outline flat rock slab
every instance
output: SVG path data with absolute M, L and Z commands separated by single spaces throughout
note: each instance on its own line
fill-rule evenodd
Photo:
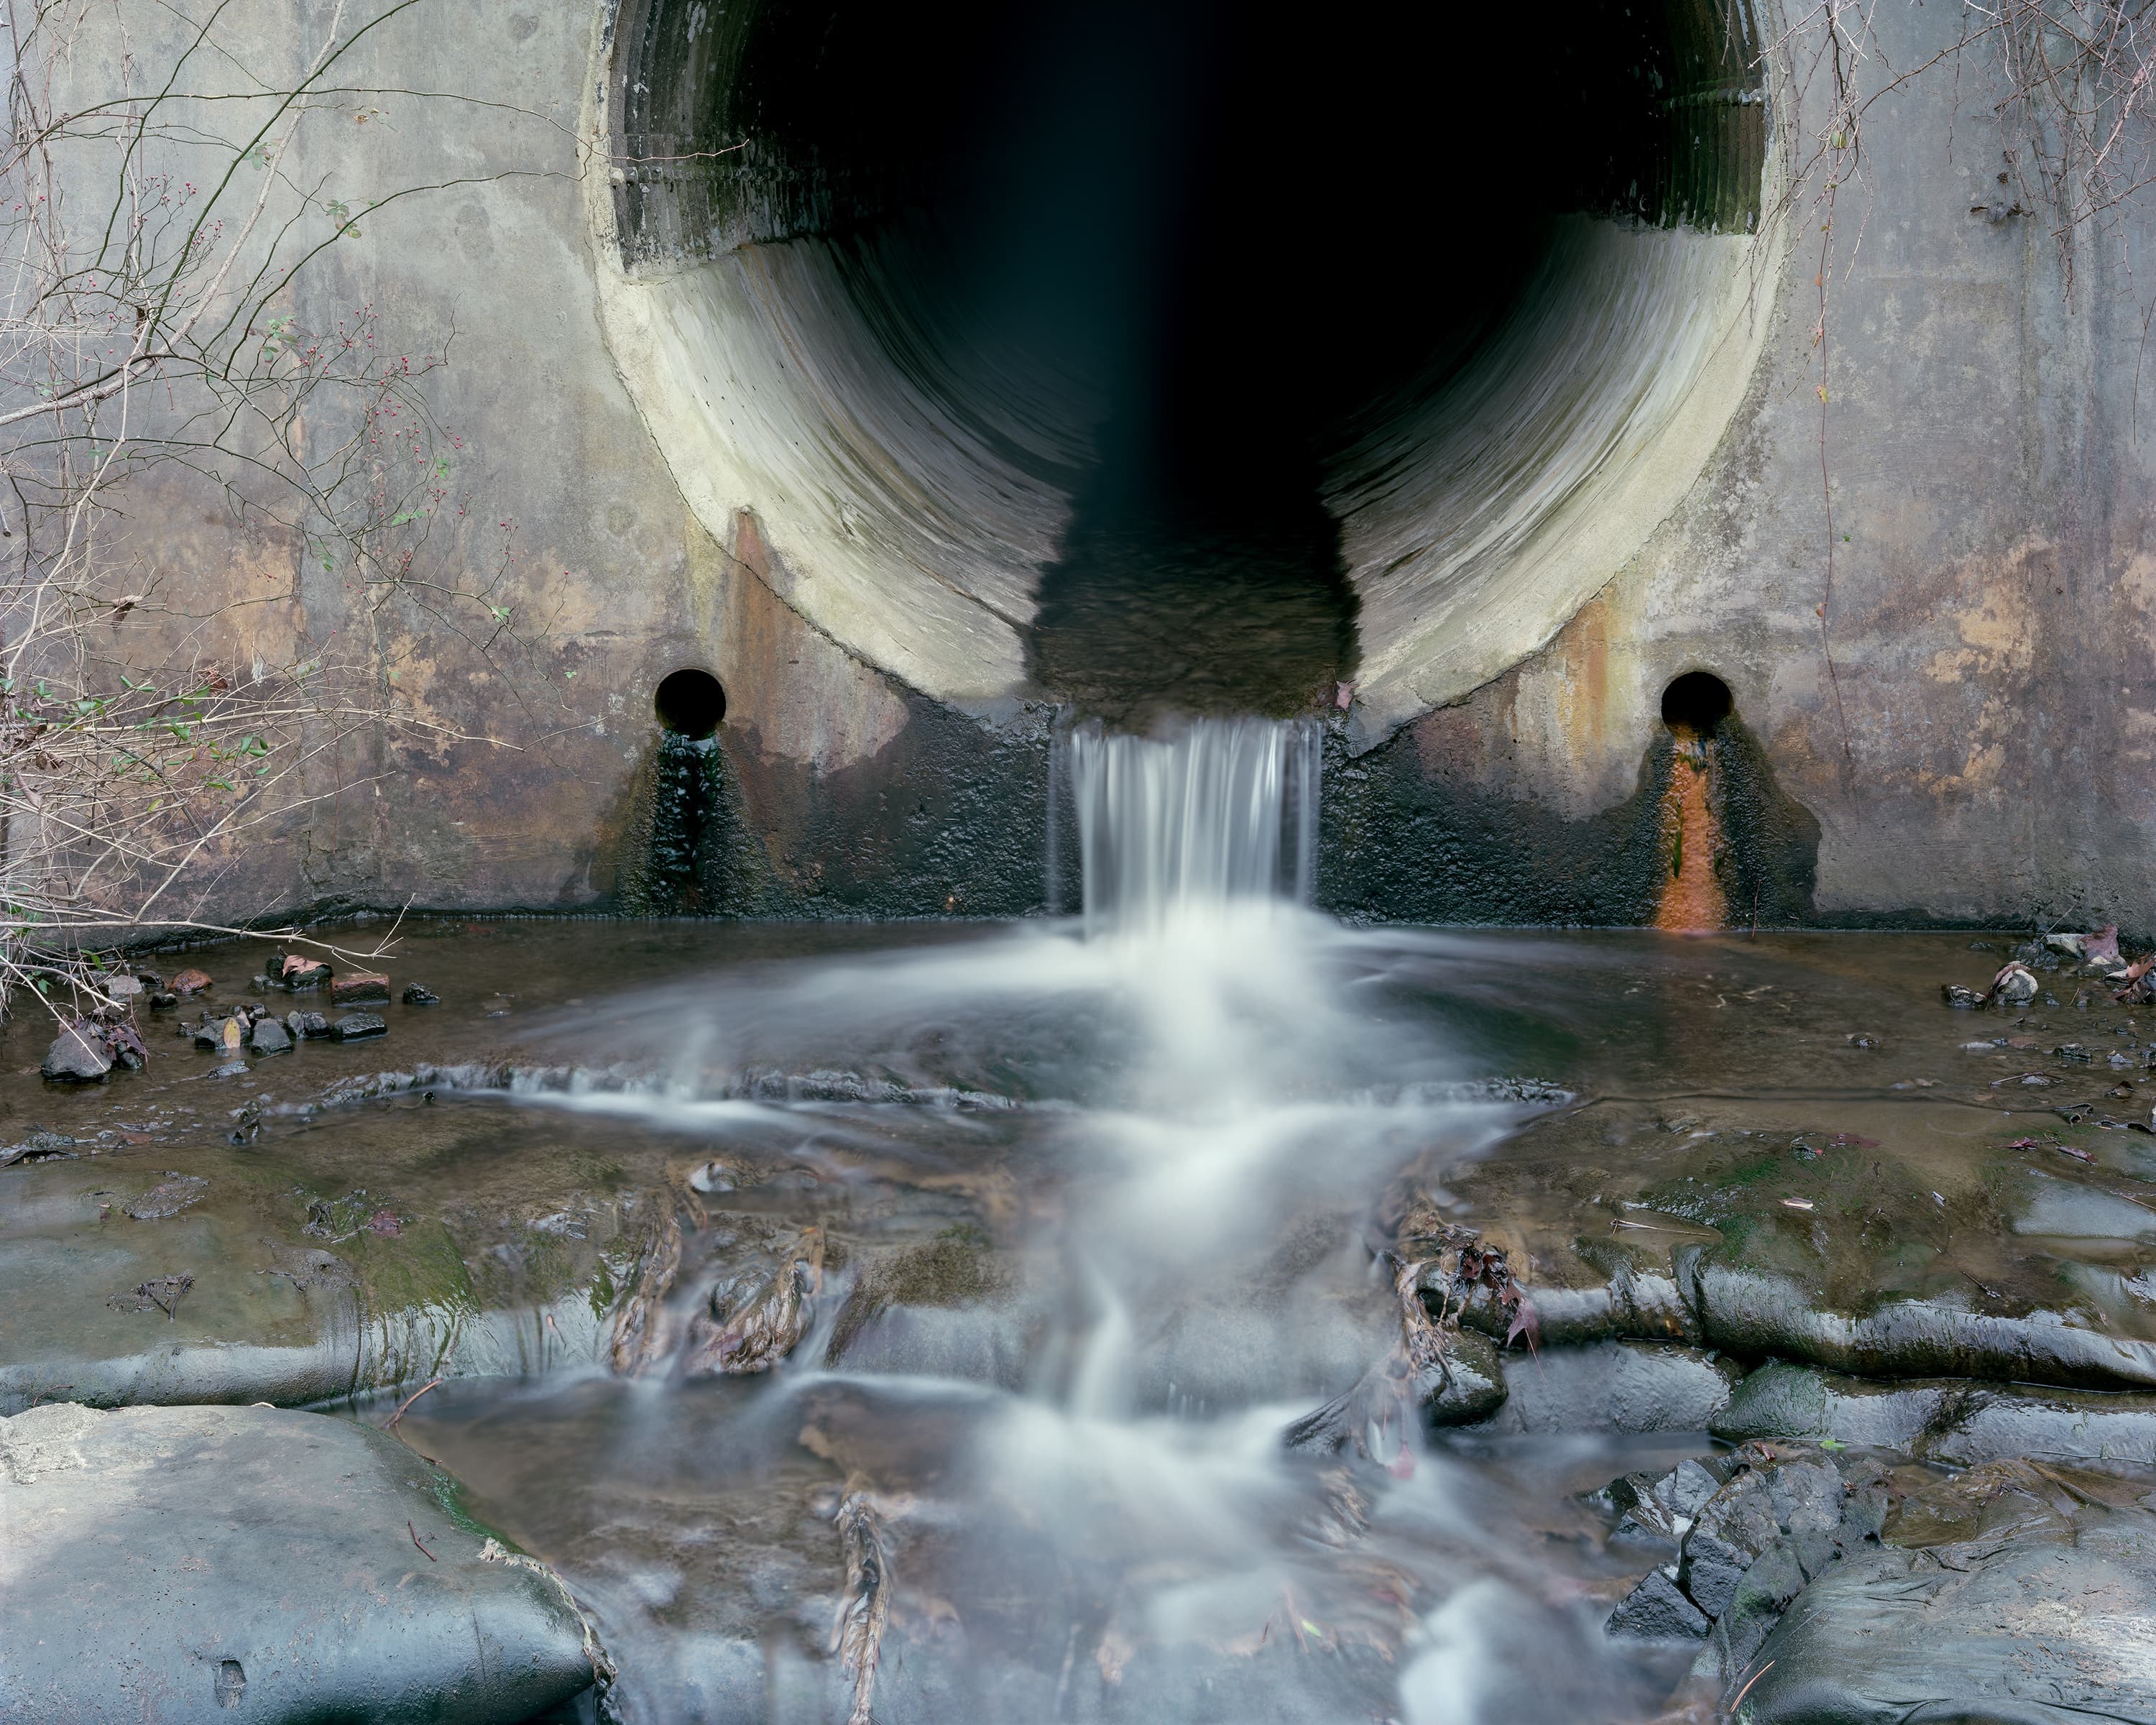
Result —
M 422 1205 L 387 1185 L 342 1191 L 282 1149 L 223 1146 L 190 1151 L 186 1173 L 128 1158 L 47 1163 L 5 1170 L 0 1213 L 0 1414 L 58 1398 L 100 1405 L 311 1402 L 435 1376 L 514 1374 L 603 1358 L 611 1289 L 633 1261 L 634 1241 L 618 1239 L 619 1204 L 593 1206 L 585 1240 L 539 1231 L 501 1205 L 491 1215 L 434 1198 Z M 528 1209 L 572 1196 L 535 1178 Z M 185 1286 L 177 1297 L 154 1301 L 141 1291 Z
M 2090 1725 L 2093 1720 L 2156 1725 L 2156 1517 L 2082 1529 L 2073 1543 L 2022 1540 L 1878 1553 L 1821 1578 L 1800 1595 L 1752 1661 L 1761 1675 L 1742 1703 L 1751 1725 L 1861 1725 L 1928 1719 L 1963 1725 Z
M 50 1403 L 0 1422 L 0 1711 L 3 1725 L 185 1725 L 185 1722 L 424 1721 L 434 1725 L 509 1725 L 577 1696 L 595 1681 L 583 1621 L 557 1582 L 502 1551 L 457 1511 L 449 1477 L 383 1433 L 323 1415 L 260 1408 L 137 1408 L 108 1413 Z

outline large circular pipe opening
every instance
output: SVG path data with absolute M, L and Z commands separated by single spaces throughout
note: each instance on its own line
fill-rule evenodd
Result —
M 626 0 L 608 68 L 619 160 L 612 213 L 624 268 L 605 294 L 615 352 L 693 507 L 722 536 L 754 510 L 788 598 L 841 641 L 934 695 L 979 703 L 1040 691 L 1133 721 L 1161 706 L 1282 711 L 1357 679 L 1363 723 L 1383 726 L 1465 691 L 1541 644 L 1678 501 L 1736 406 L 1764 319 L 1745 315 L 1767 136 L 1747 8 L 1731 0 L 1572 0 L 1537 13 L 1527 55 L 1517 15 L 1365 0 L 1293 22 L 1224 0 L 1070 0 L 906 10 L 851 0 Z

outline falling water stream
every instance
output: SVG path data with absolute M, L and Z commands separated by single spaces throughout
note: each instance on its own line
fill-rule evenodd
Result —
M 532 1091 L 530 1106 L 678 1135 L 679 1246 L 615 1368 L 437 1390 L 406 1421 L 411 1440 L 469 1482 L 476 1511 L 560 1566 L 592 1608 L 623 1670 L 611 1705 L 629 1721 L 844 1720 L 856 1692 L 831 1640 L 847 1571 L 836 1512 L 870 1515 L 883 1550 L 888 1613 L 870 1700 L 876 1720 L 1565 1720 L 1640 1715 L 1666 1671 L 1619 1660 L 1596 1628 L 1614 1587 L 1568 1490 L 1621 1471 L 1604 1440 L 1442 1452 L 1420 1434 L 1372 1461 L 1291 1454 L 1282 1433 L 1383 1357 L 1399 1333 L 1391 1283 L 1372 1255 L 1378 1201 L 1404 1169 L 1479 1156 L 1531 1111 L 1466 1076 L 1435 997 L 1460 961 L 1445 937 L 1353 933 L 1306 908 L 1319 756 L 1309 726 L 1248 721 L 1194 724 L 1173 742 L 1077 732 L 1068 760 L 1084 873 L 1084 918 L 927 947 L 745 965 L 617 998 L 557 1032 L 586 1065 L 659 1050 L 654 1079 Z M 798 1296 L 798 1343 L 762 1373 L 717 1371 L 744 1308 L 788 1286 Z

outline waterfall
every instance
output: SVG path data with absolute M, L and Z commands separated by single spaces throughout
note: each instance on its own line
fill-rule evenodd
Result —
M 1096 724 L 1081 727 L 1070 737 L 1070 778 L 1077 822 L 1086 927 L 1090 934 L 1107 929 L 1157 927 L 1179 913 L 1242 898 L 1287 896 L 1307 903 L 1314 870 L 1322 733 L 1306 721 L 1198 720 L 1170 740 L 1107 734 Z

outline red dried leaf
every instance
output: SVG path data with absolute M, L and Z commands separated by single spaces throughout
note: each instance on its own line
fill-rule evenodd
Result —
M 1523 1334 L 1527 1337 L 1531 1352 L 1538 1347 L 1540 1337 L 1538 1313 L 1532 1301 L 1514 1286 L 1507 1291 L 1513 1295 L 1512 1317 L 1505 1339 L 1505 1345 L 1509 1347 L 1515 1339 Z

